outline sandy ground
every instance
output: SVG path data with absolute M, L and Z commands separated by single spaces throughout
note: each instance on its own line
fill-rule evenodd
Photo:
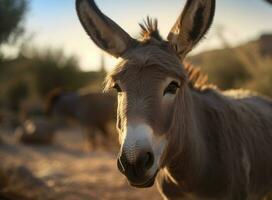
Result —
M 27 146 L 19 144 L 15 141 L 13 134 L 1 131 L 0 133 L 4 139 L 4 144 L 0 145 L 0 166 L 21 166 L 32 173 L 34 178 L 41 182 L 41 184 L 36 184 L 28 183 L 24 185 L 23 182 L 31 182 L 29 178 L 18 178 L 10 182 L 11 191 L 22 198 L 33 199 L 85 200 L 103 200 L 114 199 L 119 200 L 124 199 L 133 200 L 144 199 L 151 200 L 162 199 L 155 187 L 148 189 L 137 189 L 129 186 L 125 178 L 118 171 L 116 165 L 116 152 L 111 152 L 103 150 L 98 150 L 94 152 L 87 152 L 84 148 L 85 144 L 82 135 L 78 130 L 71 130 L 69 131 L 58 131 L 53 146 Z M 22 170 L 22 174 L 27 173 Z M 20 180 L 23 183 L 20 185 Z M 36 186 L 41 185 L 41 187 Z

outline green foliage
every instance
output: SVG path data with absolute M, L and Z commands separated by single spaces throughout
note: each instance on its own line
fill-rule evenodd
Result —
M 32 59 L 31 68 L 39 95 L 43 96 L 53 89 L 57 87 L 66 87 L 74 90 L 84 85 L 84 80 L 81 79 L 81 72 L 78 65 L 77 60 L 73 57 L 65 57 L 61 51 L 53 51 L 49 50 L 44 53 L 34 55 Z
M 0 0 L 0 45 L 7 42 L 14 41 L 17 37 L 23 33 L 23 27 L 21 23 L 27 10 L 27 0 Z
M 61 88 L 71 90 L 77 90 L 80 88 L 85 87 L 89 89 L 101 90 L 101 85 L 106 72 L 84 72 L 80 70 L 78 62 L 76 58 L 72 56 L 67 56 L 60 50 L 55 50 L 49 49 L 44 51 L 32 50 L 32 53 L 25 50 L 23 51 L 25 55 L 21 54 L 18 58 L 11 60 L 4 60 L 0 65 L 1 70 L 0 77 L 0 107 L 7 107 L 15 111 L 18 110 L 18 107 L 21 101 L 28 98 L 43 99 L 47 96 L 50 91 L 56 88 Z

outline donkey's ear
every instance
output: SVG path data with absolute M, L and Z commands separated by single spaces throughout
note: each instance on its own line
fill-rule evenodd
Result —
M 182 59 L 188 52 L 192 50 L 194 46 L 198 43 L 208 30 L 212 23 L 215 11 L 215 0 L 187 0 L 184 10 L 172 28 L 168 36 L 168 40 L 177 52 Z
M 96 5 L 94 0 L 76 0 L 76 5 L 77 13 L 79 17 L 80 21 L 87 33 L 96 44 L 98 46 L 102 49 L 115 57 L 119 57 L 134 44 L 135 41 L 119 26 L 113 21 L 102 13 Z

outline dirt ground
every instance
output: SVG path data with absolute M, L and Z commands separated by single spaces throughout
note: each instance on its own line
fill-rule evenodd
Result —
M 24 199 L 47 200 L 45 199 L 60 200 L 106 200 L 113 199 L 120 200 L 124 199 L 131 200 L 145 199 L 150 200 L 156 200 L 161 198 L 155 186 L 149 189 L 137 189 L 129 186 L 125 178 L 118 171 L 116 165 L 116 157 L 117 151 L 111 152 L 103 150 L 99 150 L 92 152 L 84 150 L 86 143 L 82 135 L 79 130 L 58 131 L 53 145 L 47 146 L 28 146 L 17 143 L 13 133 L 1 130 L 0 134 L 4 140 L 4 144 L 0 144 L 0 166 L 13 166 L 15 170 L 14 177 L 5 182 L 10 185 L 3 191 L 8 193 L 15 194 L 18 200 Z M 27 177 L 28 172 L 32 177 Z M 11 174 L 12 169 L 7 172 Z

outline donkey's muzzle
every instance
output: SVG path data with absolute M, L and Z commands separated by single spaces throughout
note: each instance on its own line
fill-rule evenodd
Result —
M 131 184 L 136 186 L 138 185 L 140 186 L 146 184 L 147 180 L 151 179 L 150 178 L 147 173 L 149 169 L 153 166 L 154 162 L 154 157 L 153 153 L 146 151 L 139 153 L 136 157 L 132 163 L 127 157 L 125 153 L 121 153 L 123 154 L 118 158 L 117 165 L 120 172 L 124 174 L 128 179 Z

